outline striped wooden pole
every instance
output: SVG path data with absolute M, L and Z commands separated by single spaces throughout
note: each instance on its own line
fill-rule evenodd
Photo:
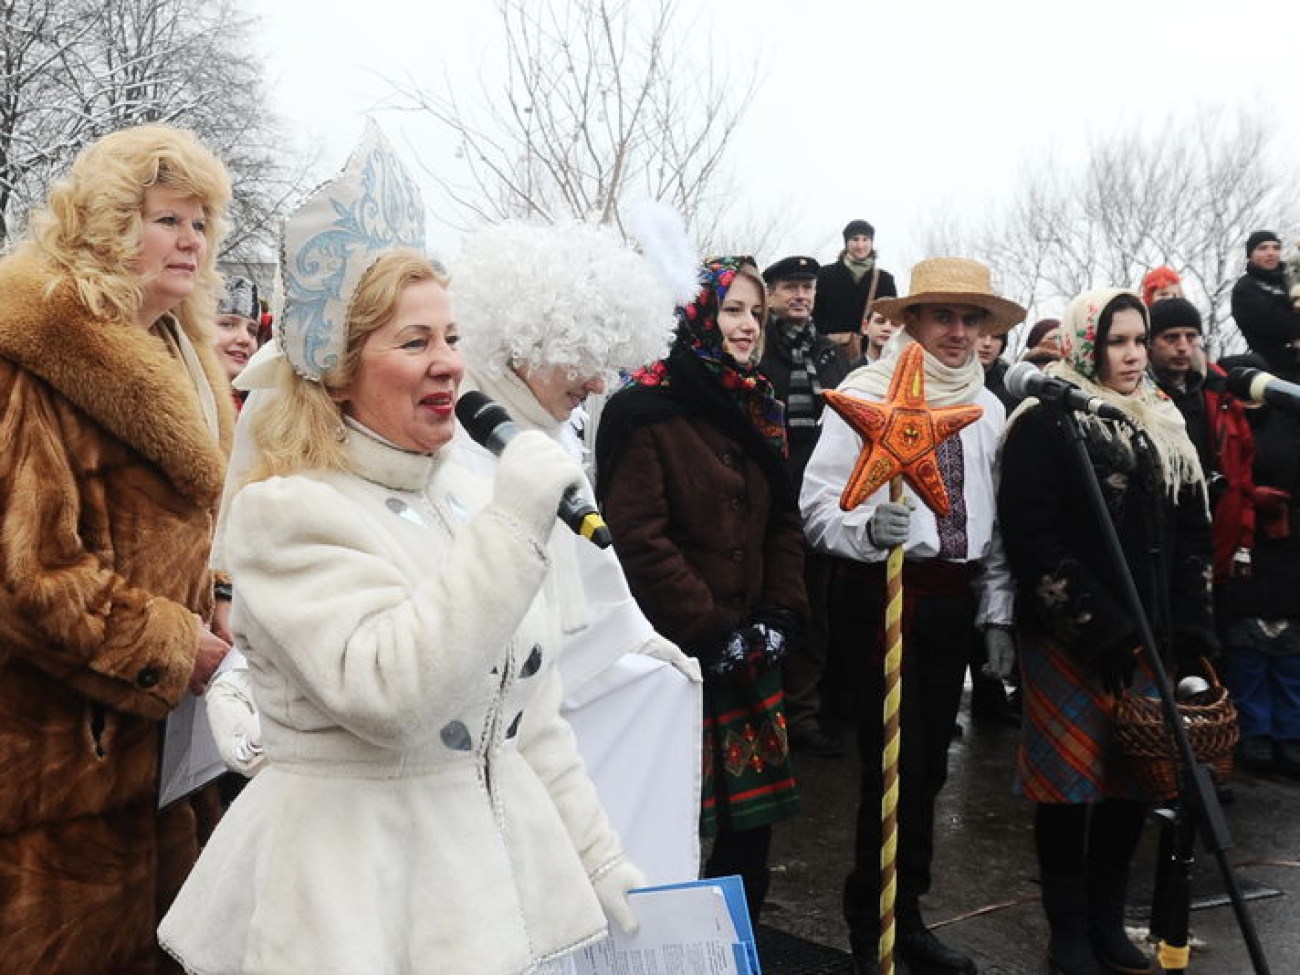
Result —
M 880 878 L 880 920 L 879 975 L 893 975 L 896 918 L 898 825 L 901 684 L 904 545 L 895 545 L 890 549 L 887 561 L 886 590 L 883 725 L 881 824 L 882 830 Z M 903 499 L 903 484 L 901 476 L 890 480 L 890 501 L 899 504 Z

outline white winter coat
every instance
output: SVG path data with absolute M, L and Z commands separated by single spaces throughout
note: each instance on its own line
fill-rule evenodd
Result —
M 606 921 L 590 883 L 623 859 L 559 709 L 562 691 L 553 664 L 559 635 L 555 615 L 538 594 L 547 566 L 545 544 L 505 504 L 491 501 L 491 485 L 463 470 L 446 449 L 431 458 L 399 451 L 352 430 L 347 444 L 363 475 L 317 474 L 275 478 L 244 487 L 230 508 L 227 550 L 238 589 L 232 627 L 249 658 L 269 764 L 227 812 L 159 932 L 164 945 L 193 973 L 387 975 L 522 973 L 604 935 Z

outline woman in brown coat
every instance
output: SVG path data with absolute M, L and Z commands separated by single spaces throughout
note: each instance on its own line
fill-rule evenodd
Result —
M 157 913 L 179 886 L 196 852 L 193 815 L 183 802 L 157 812 L 162 721 L 188 688 L 201 689 L 227 647 L 202 626 L 213 602 L 207 559 L 232 410 L 222 375 L 209 348 L 215 285 L 214 253 L 230 188 L 223 166 L 187 133 L 156 125 L 117 132 L 86 148 L 31 222 L 30 236 L 0 268 L 0 687 L 0 973 L 150 974 L 158 969 Z
M 740 873 L 755 917 L 766 894 L 771 824 L 797 812 L 797 792 L 789 761 L 779 662 L 806 616 L 801 525 L 785 468 L 782 411 L 769 383 L 757 369 L 766 302 L 762 282 L 749 258 L 720 258 L 705 262 L 698 298 L 680 310 L 677 337 L 668 358 L 634 374 L 632 384 L 612 397 L 602 413 L 597 446 L 598 491 L 633 595 L 656 630 L 700 660 L 704 673 L 704 761 L 701 829 L 716 838 L 705 872 L 709 877 Z

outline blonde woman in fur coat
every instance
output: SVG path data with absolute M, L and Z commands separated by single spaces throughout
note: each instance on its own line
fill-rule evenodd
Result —
M 418 218 L 423 209 L 383 138 L 372 130 L 342 177 L 318 191 L 285 226 L 284 308 L 278 316 L 277 354 L 248 367 L 259 389 L 244 410 L 257 451 L 226 516 L 224 550 L 234 589 L 232 632 L 248 659 L 267 763 L 227 811 L 159 931 L 163 945 L 197 975 L 428 975 L 465 972 L 505 975 L 536 972 L 606 934 L 608 916 L 628 930 L 636 926 L 625 894 L 642 881 L 610 827 L 560 712 L 557 611 L 543 590 L 552 563 L 547 546 L 560 496 L 582 473 L 557 444 L 538 432 L 524 432 L 507 447 L 490 482 L 466 470 L 450 447 L 463 366 L 445 278 L 418 252 L 385 245 L 422 240 L 418 219 L 389 228 L 368 221 Z M 338 258 L 331 266 L 314 260 L 319 244 Z
M 209 349 L 217 277 L 214 262 L 230 190 L 224 167 L 186 132 L 155 125 L 120 131 L 85 149 L 30 222 L 30 237 L 0 264 L 0 756 L 5 778 L 0 810 L 0 972 L 16 975 L 146 975 L 161 969 L 154 928 L 197 853 L 192 812 L 183 802 L 157 812 L 161 723 L 189 687 L 200 691 L 227 648 L 203 626 L 213 604 L 207 562 L 232 414 L 223 374 Z

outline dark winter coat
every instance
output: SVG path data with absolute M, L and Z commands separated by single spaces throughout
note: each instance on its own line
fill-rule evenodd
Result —
M 764 354 L 759 369 L 771 381 L 777 397 L 782 403 L 788 403 L 790 374 L 793 363 L 789 350 L 783 339 L 779 328 L 768 328 Z M 816 338 L 812 356 L 812 365 L 822 390 L 834 390 L 853 368 L 842 347 L 820 333 Z M 788 450 L 787 462 L 796 496 L 802 481 L 803 471 L 817 442 L 820 426 L 812 428 L 801 427 L 792 429 L 787 424 Z M 824 401 L 818 398 L 816 410 L 818 418 L 824 408 Z
M 865 273 L 856 283 L 849 269 L 841 259 L 821 267 L 818 272 L 813 317 L 819 331 L 824 333 L 839 332 L 860 332 L 873 274 Z M 893 275 L 880 269 L 874 298 L 897 297 L 897 290 Z
M 1102 532 L 1098 527 L 1075 453 L 1074 441 L 1055 411 L 1036 405 L 1014 420 L 1002 451 L 998 509 L 1003 541 L 1017 586 L 1017 622 L 1025 636 L 1061 645 L 1086 665 L 1108 650 L 1132 648 L 1140 643 L 1138 625 L 1121 588 Z M 1087 438 L 1090 457 L 1137 589 L 1165 658 L 1194 659 L 1216 650 L 1211 617 L 1209 524 L 1199 485 L 1186 485 L 1174 505 L 1158 481 L 1158 461 L 1125 451 L 1095 435 Z
M 1189 436 L 1197 450 L 1208 487 L 1212 514 L 1212 545 L 1215 582 L 1220 584 L 1231 575 L 1234 553 L 1252 548 L 1255 534 L 1254 485 L 1252 472 L 1254 442 L 1245 409 L 1236 397 L 1226 392 L 1210 389 L 1198 372 L 1189 373 L 1186 388 L 1181 390 L 1171 384 L 1160 383 L 1161 389 L 1169 396 L 1185 419 Z M 1209 369 L 1221 379 L 1224 371 L 1212 363 Z
M 223 452 L 206 426 L 190 381 L 159 340 L 132 321 L 93 318 L 66 285 L 46 295 L 47 273 L 28 259 L 9 258 L 0 268 L 0 577 L 0 759 L 5 785 L 0 796 L 0 973 L 142 975 L 155 971 L 157 911 L 172 899 L 196 853 L 193 816 L 183 802 L 160 815 L 156 805 L 162 720 L 181 698 L 193 670 L 200 617 L 210 612 L 212 588 L 206 561 L 225 467 Z M 228 386 L 202 335 L 192 335 L 213 390 Z M 218 394 L 223 438 L 229 438 L 231 414 L 226 396 Z
M 1238 279 L 1232 290 L 1231 309 L 1234 320 L 1252 351 L 1265 359 L 1271 370 L 1293 380 L 1300 372 L 1300 356 L 1289 344 L 1300 337 L 1300 315 L 1295 311 L 1287 291 L 1285 274 L 1281 268 L 1269 271 L 1248 262 L 1245 274 Z
M 716 656 L 733 630 L 756 617 L 773 611 L 789 613 L 800 622 L 808 615 L 803 581 L 803 535 L 799 514 L 788 494 L 782 466 L 769 467 L 754 460 L 756 451 L 767 444 L 740 441 L 710 410 L 675 410 L 649 423 L 632 418 L 637 401 L 667 399 L 668 392 L 633 388 L 612 396 L 602 414 L 598 446 L 598 488 L 615 547 L 636 600 L 656 630 L 705 663 Z

